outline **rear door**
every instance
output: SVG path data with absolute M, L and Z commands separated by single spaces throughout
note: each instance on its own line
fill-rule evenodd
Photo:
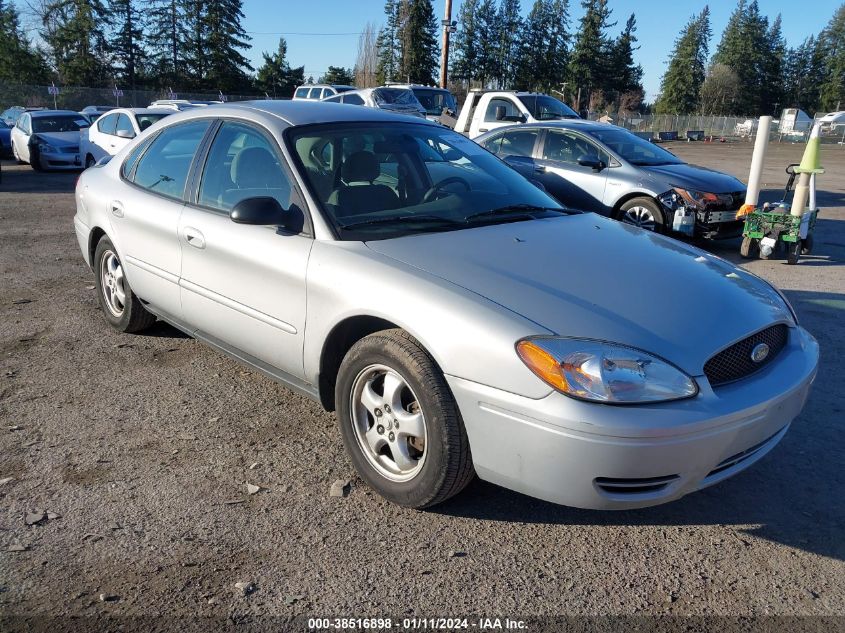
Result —
M 88 133 L 89 143 L 86 150 L 96 161 L 104 157 L 102 156 L 113 154 L 109 151 L 109 147 L 112 143 L 114 136 L 118 115 L 116 113 L 102 116 L 89 127 Z
M 302 357 L 306 302 L 305 284 L 307 263 L 313 242 L 305 206 L 279 149 L 272 137 L 261 128 L 241 122 L 223 121 L 211 143 L 192 203 L 185 207 L 179 223 L 178 234 L 182 254 L 181 297 L 186 321 L 197 328 L 198 333 L 214 342 L 243 353 L 300 380 L 304 375 Z M 283 231 L 276 227 L 236 224 L 229 217 L 230 210 L 242 199 L 273 196 L 283 208 L 302 214 L 303 226 L 300 232 Z
M 136 135 L 135 129 L 129 116 L 125 113 L 120 113 L 117 120 L 114 136 L 112 137 L 109 149 L 110 154 L 115 155 L 125 147 Z
M 541 135 L 541 128 L 513 127 L 494 134 L 483 142 L 482 146 L 502 159 L 527 179 L 535 179 L 535 170 L 536 166 L 534 156 L 535 150 Z
M 611 163 L 611 158 L 605 151 L 584 136 L 568 129 L 552 129 L 546 131 L 536 163 L 536 178 L 545 186 L 546 190 L 567 207 L 605 214 L 609 211 L 604 204 L 604 196 L 607 180 L 607 168 Z M 607 166 L 601 170 L 580 165 L 577 160 L 582 157 L 598 157 Z
M 128 156 L 122 167 L 122 185 L 109 205 L 110 216 L 118 249 L 130 284 L 136 294 L 173 318 L 181 319 L 182 313 L 178 282 L 181 265 L 181 254 L 177 232 L 188 178 L 198 150 L 211 124 L 209 118 L 184 122 L 165 128 L 148 142 L 141 145 Z

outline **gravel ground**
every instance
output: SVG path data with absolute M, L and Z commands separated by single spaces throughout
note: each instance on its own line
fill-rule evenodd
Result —
M 753 468 L 724 483 L 660 508 L 615 513 L 586 511 L 550 505 L 477 480 L 456 499 L 425 513 L 388 505 L 357 479 L 344 453 L 332 414 L 162 324 L 142 335 L 121 335 L 108 328 L 96 305 L 92 274 L 82 261 L 72 229 L 74 174 L 39 174 L 5 160 L 0 187 L 0 575 L 0 631 L 35 627 L 79 631 L 117 615 L 124 624 L 142 616 L 157 616 L 172 624 L 193 616 L 214 618 L 207 622 L 281 622 L 264 617 L 312 614 L 348 616 L 495 614 L 503 616 L 572 615 L 827 615 L 836 629 L 845 623 L 845 475 L 843 469 L 845 314 L 845 148 L 829 146 L 822 154 L 828 173 L 820 177 L 822 216 L 817 226 L 815 253 L 794 267 L 781 260 L 745 262 L 745 266 L 783 289 L 823 350 L 819 376 L 806 409 L 778 448 Z M 747 177 L 751 145 L 678 144 L 672 149 L 689 160 Z M 773 198 L 786 180 L 781 168 L 800 159 L 802 145 L 772 146 L 765 178 Z M 738 241 L 703 245 L 721 256 L 738 262 Z M 329 497 L 329 488 L 337 479 L 352 481 L 348 497 Z M 36 511 L 54 513 L 32 526 L 26 516 Z M 247 482 L 265 488 L 248 496 Z M 91 616 L 73 625 L 66 616 Z M 235 583 L 253 583 L 245 593 Z

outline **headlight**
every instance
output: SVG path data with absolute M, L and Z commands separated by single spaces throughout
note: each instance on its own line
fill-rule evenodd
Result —
M 44 143 L 39 143 L 38 146 L 40 153 L 57 153 L 56 148 L 51 145 Z
M 669 363 L 641 350 L 593 340 L 547 337 L 531 337 L 519 341 L 516 346 L 517 353 L 528 368 L 549 385 L 568 396 L 589 401 L 613 404 L 629 404 L 652 403 L 692 397 L 698 393 L 698 387 L 693 379 Z
M 732 203 L 732 198 L 728 195 L 711 193 L 689 190 L 679 187 L 673 187 L 671 190 L 659 196 L 660 201 L 669 208 L 673 209 L 677 206 L 682 206 L 698 210 L 703 210 L 710 205 L 717 204 Z

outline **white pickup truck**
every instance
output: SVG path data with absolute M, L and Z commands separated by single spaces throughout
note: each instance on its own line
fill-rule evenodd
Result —
M 540 93 L 505 91 L 488 91 L 472 90 L 468 93 L 454 130 L 473 138 L 494 128 L 521 123 L 580 118 L 577 113 L 564 103 L 553 97 Z

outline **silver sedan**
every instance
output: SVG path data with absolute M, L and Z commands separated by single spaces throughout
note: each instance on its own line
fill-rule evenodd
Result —
M 553 502 L 587 508 L 632 508 L 664 503 L 728 478 L 760 459 L 780 441 L 806 401 L 817 367 L 818 347 L 778 290 L 744 270 L 686 244 L 593 214 L 568 211 L 477 144 L 439 125 L 371 109 L 317 103 L 257 102 L 214 106 L 173 115 L 149 128 L 107 163 L 86 170 L 77 182 L 75 228 L 82 254 L 92 268 L 105 321 L 122 332 L 138 332 L 159 318 L 337 412 L 340 433 L 359 475 L 388 500 L 413 508 L 429 507 L 459 493 L 474 476 Z

